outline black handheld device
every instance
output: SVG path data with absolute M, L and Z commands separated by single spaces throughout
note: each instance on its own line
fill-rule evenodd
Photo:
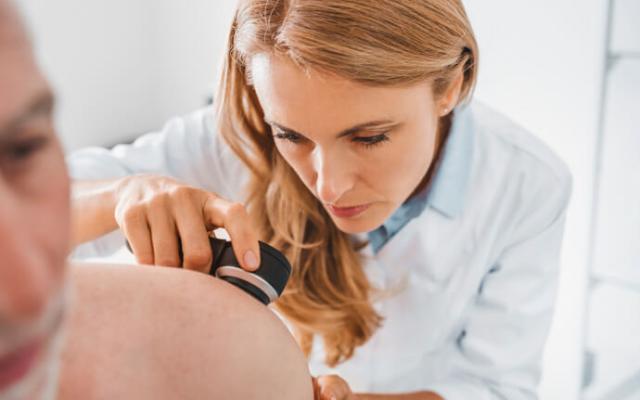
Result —
M 209 274 L 233 284 L 266 305 L 274 301 L 282 294 L 291 273 L 291 266 L 282 253 L 264 242 L 259 242 L 261 263 L 258 269 L 252 273 L 241 268 L 240 264 L 235 256 L 230 242 L 222 239 L 210 238 L 213 259 Z M 130 243 L 126 242 L 127 248 L 131 251 Z M 182 252 L 180 248 L 180 257 L 182 260 Z

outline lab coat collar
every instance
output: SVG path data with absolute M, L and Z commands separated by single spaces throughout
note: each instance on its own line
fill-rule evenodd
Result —
M 433 182 L 403 204 L 386 220 L 384 224 L 367 234 L 369 242 L 376 253 L 411 220 L 421 214 L 428 205 L 449 219 L 455 218 L 463 209 L 472 166 L 473 140 L 473 123 L 470 110 L 466 106 L 457 108 L 454 113 L 451 129 L 444 147 L 442 157 L 435 173 Z
M 473 131 L 473 125 L 470 106 L 466 105 L 455 109 L 450 133 L 445 146 L 442 161 L 435 175 L 434 180 L 426 196 L 426 204 L 449 218 L 454 218 L 460 214 L 464 207 L 472 167 L 473 145 L 474 140 Z

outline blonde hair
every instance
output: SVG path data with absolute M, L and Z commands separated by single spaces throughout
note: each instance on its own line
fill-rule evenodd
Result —
M 296 336 L 304 352 L 309 355 L 314 335 L 323 338 L 327 364 L 333 366 L 350 358 L 357 347 L 365 343 L 381 324 L 381 318 L 372 306 L 372 288 L 363 269 L 363 263 L 359 251 L 363 246 L 335 226 L 321 204 L 306 187 L 275 148 L 270 126 L 265 123 L 263 112 L 255 92 L 248 79 L 248 62 L 252 56 L 261 53 L 286 55 L 300 68 L 329 72 L 350 80 L 372 86 L 399 86 L 431 80 L 435 97 L 442 94 L 462 69 L 463 75 L 460 102 L 470 98 L 476 80 L 478 53 L 477 45 L 461 0 L 241 0 L 228 37 L 228 48 L 217 100 L 219 129 L 228 144 L 250 169 L 252 177 L 247 189 L 247 207 L 263 239 L 283 251 L 294 267 L 290 282 L 276 306 L 295 327 Z

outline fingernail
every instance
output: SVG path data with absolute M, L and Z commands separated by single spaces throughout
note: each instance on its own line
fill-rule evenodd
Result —
M 250 250 L 244 253 L 244 261 L 245 265 L 252 269 L 257 269 L 258 267 L 258 263 L 257 258 L 253 251 Z

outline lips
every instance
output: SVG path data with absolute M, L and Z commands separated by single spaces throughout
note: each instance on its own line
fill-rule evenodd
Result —
M 340 218 L 352 218 L 357 216 L 361 214 L 369 208 L 371 204 L 363 204 L 365 205 L 360 205 L 348 207 L 338 207 L 331 205 L 327 206 L 331 213 Z
M 17 350 L 10 354 L 0 357 L 0 391 L 20 381 L 33 369 L 37 362 L 42 346 L 42 342 L 34 342 Z

